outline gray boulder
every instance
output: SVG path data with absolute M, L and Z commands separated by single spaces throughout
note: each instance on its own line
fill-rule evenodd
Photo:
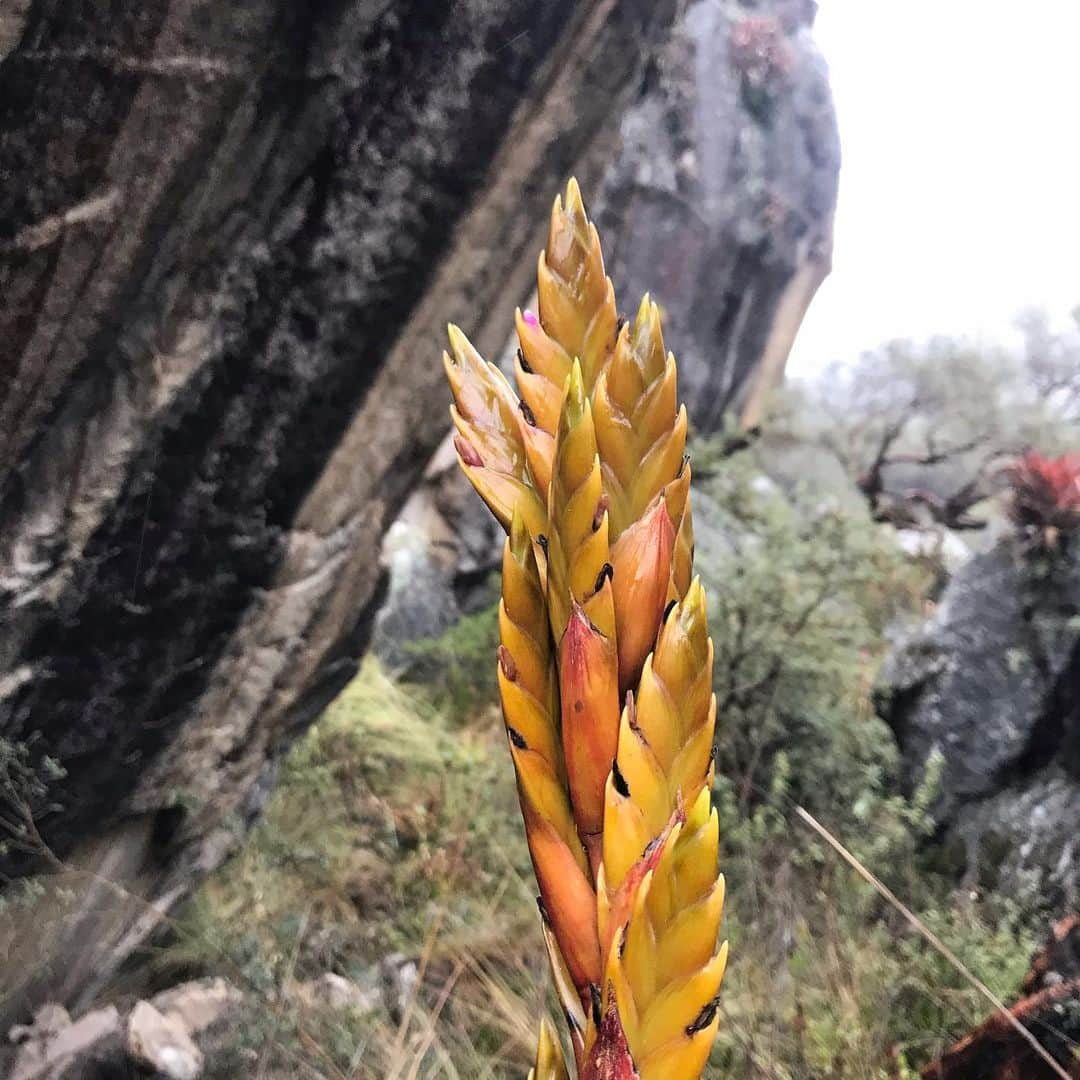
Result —
M 363 987 L 351 980 L 334 972 L 327 971 L 318 977 L 298 984 L 295 988 L 295 994 L 302 1004 L 313 1010 L 326 1009 L 366 1014 L 381 1008 L 383 1001 L 382 991 L 378 985 Z
M 126 1033 L 128 1055 L 139 1066 L 166 1080 L 195 1080 L 202 1073 L 203 1055 L 186 1028 L 177 1018 L 163 1014 L 147 1001 L 141 1001 L 136 1004 L 128 1018 Z
M 222 1025 L 243 1004 L 243 995 L 223 978 L 213 978 L 184 983 L 157 994 L 153 999 L 135 1001 L 124 1014 L 112 1003 L 73 1020 L 65 1008 L 50 1002 L 36 1010 L 31 1024 L 13 1026 L 8 1037 L 15 1050 L 5 1055 L 0 1049 L 0 1072 L 14 1080 L 105 1080 L 116 1076 L 152 1075 L 160 1080 L 194 1080 L 203 1073 L 204 1053 L 195 1039 Z
M 1080 819 L 1080 562 L 1030 550 L 1011 538 L 962 566 L 950 582 L 932 619 L 899 641 L 881 673 L 877 696 L 879 711 L 893 729 L 900 747 L 909 786 L 920 782 L 931 754 L 939 751 L 944 762 L 934 814 L 968 884 L 1001 888 L 1032 906 L 1054 908 L 1080 899 L 1080 854 L 1077 836 Z
M 9 1064 L 9 1080 L 75 1080 L 79 1077 L 98 1075 L 98 1066 L 117 1057 L 122 1043 L 122 1024 L 117 1009 L 111 1005 L 92 1011 L 73 1022 L 65 1009 L 53 1003 L 47 1003 L 36 1011 L 32 1024 L 13 1027 L 8 1039 L 19 1048 Z
M 501 563 L 503 532 L 459 469 L 451 440 L 446 440 L 432 460 L 419 484 L 383 541 L 382 558 L 389 575 L 388 595 L 375 621 L 372 649 L 392 674 L 423 679 L 433 673 L 425 670 L 414 645 L 439 636 L 463 615 L 471 613 L 496 599 L 489 580 Z
M 436 637 L 454 624 L 461 615 L 454 597 L 450 576 L 436 558 L 429 534 L 420 527 L 400 519 L 391 527 L 383 543 L 383 557 L 389 571 L 389 586 L 386 603 L 377 615 L 371 648 L 391 674 L 401 676 L 411 674 L 416 668 L 415 644 L 426 639 Z

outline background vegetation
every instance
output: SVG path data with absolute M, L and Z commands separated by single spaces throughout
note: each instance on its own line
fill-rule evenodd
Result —
M 908 553 L 858 481 L 889 424 L 887 402 L 918 400 L 889 451 L 909 458 L 895 466 L 933 471 L 945 462 L 914 461 L 949 441 L 950 484 L 963 483 L 975 463 L 1040 436 L 1062 439 L 1060 400 L 1029 392 L 1031 366 L 1014 362 L 1011 384 L 998 368 L 967 365 L 955 344 L 938 343 L 923 352 L 897 347 L 868 358 L 834 401 L 808 389 L 789 398 L 769 439 L 732 454 L 730 442 L 699 443 L 695 449 L 698 566 L 709 587 L 720 713 L 717 790 L 730 899 L 725 923 L 733 958 L 722 999 L 725 1018 L 708 1077 L 879 1078 L 905 1076 L 985 1017 L 985 1002 L 792 813 L 800 805 L 816 816 L 896 892 L 1003 999 L 1017 991 L 1039 932 L 1007 897 L 958 892 L 931 844 L 927 812 L 936 777 L 906 799 L 900 792 L 893 739 L 872 708 L 871 695 L 891 624 L 924 616 L 943 570 L 935 558 Z M 251 992 L 243 1042 L 223 1040 L 210 1064 L 223 1077 L 243 1061 L 257 1061 L 261 1075 L 294 1075 L 300 1066 L 326 1076 L 521 1077 L 528 1065 L 546 981 L 531 879 L 496 702 L 492 660 L 497 632 L 494 608 L 465 619 L 442 638 L 420 645 L 424 685 L 396 684 L 369 658 L 355 682 L 289 756 L 269 808 L 243 853 L 199 892 L 153 960 L 158 979 L 225 970 Z M 341 974 L 368 996 L 338 1010 L 313 994 L 310 983 L 327 972 Z M 784 454 L 801 445 L 805 467 L 793 470 Z M 839 463 L 845 484 L 813 462 Z M 822 422 L 846 400 L 853 411 Z

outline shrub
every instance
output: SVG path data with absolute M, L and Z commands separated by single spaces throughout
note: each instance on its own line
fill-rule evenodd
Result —
M 897 793 L 897 756 L 891 733 L 871 707 L 870 691 L 886 648 L 886 624 L 919 608 L 928 579 L 925 570 L 905 561 L 889 527 L 873 523 L 865 509 L 826 498 L 788 497 L 765 479 L 753 447 L 708 468 L 711 474 L 695 504 L 699 560 L 715 598 L 711 612 L 719 707 L 717 803 L 725 828 L 723 862 L 732 886 L 728 922 L 733 961 L 712 1077 L 761 1076 L 891 1078 L 950 1043 L 985 1013 L 985 1004 L 881 898 L 792 816 L 793 805 L 804 805 L 907 902 L 1003 997 L 1016 988 L 1030 953 L 1031 937 L 1012 908 L 992 897 L 980 902 L 960 900 L 923 854 L 932 826 L 928 813 L 939 773 L 929 768 L 923 787 L 907 800 Z M 710 462 L 715 446 L 698 446 L 694 460 Z
M 844 825 L 865 822 L 869 806 L 889 789 L 897 758 L 889 731 L 870 708 L 869 691 L 885 649 L 884 628 L 891 619 L 915 606 L 925 580 L 905 562 L 891 534 L 860 509 L 846 509 L 830 499 L 804 505 L 785 497 L 763 477 L 752 450 L 729 459 L 704 485 L 695 525 L 702 569 L 714 599 L 711 614 L 718 706 L 718 772 L 730 784 L 743 818 L 769 792 L 776 763 L 783 754 L 786 792 L 812 811 L 842 812 Z
M 1010 517 L 1023 529 L 1038 533 L 1051 540 L 1061 534 L 1068 534 L 1080 528 L 1080 453 L 1068 453 L 1055 458 L 1047 457 L 1035 451 L 1028 451 L 1008 469 L 1011 487 Z
M 465 616 L 438 637 L 411 644 L 407 649 L 418 661 L 415 668 L 421 675 L 408 677 L 409 683 L 429 698 L 437 707 L 445 709 L 448 716 L 458 721 L 472 717 L 480 710 L 496 702 L 497 688 L 494 657 L 499 643 L 498 606 L 495 602 L 477 612 Z

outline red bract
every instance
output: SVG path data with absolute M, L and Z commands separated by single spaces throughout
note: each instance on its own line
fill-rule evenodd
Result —
M 583 1068 L 581 1080 L 639 1080 L 639 1075 L 630 1051 L 614 997 L 612 992 L 608 1007 L 599 1026 L 596 1041 Z
M 1035 451 L 1028 451 L 1010 469 L 1013 497 L 1010 511 L 1014 521 L 1022 527 L 1043 530 L 1053 530 L 1058 533 L 1074 531 L 1080 526 L 1080 453 L 1068 453 L 1056 458 L 1049 458 Z

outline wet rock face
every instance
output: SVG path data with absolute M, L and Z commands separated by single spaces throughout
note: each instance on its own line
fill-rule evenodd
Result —
M 699 430 L 717 430 L 724 413 L 749 401 L 758 386 L 773 386 L 779 379 L 806 307 L 830 266 L 840 151 L 827 70 L 810 34 L 815 5 L 789 0 L 731 4 L 725 0 L 698 0 L 689 7 L 673 38 L 649 69 L 641 97 L 622 119 L 620 154 L 605 180 L 598 220 L 617 294 L 631 315 L 641 295 L 649 289 L 665 311 L 665 339 L 680 361 L 680 390 Z
M 898 644 L 882 672 L 877 705 L 898 738 L 910 785 L 918 784 L 932 751 L 941 753 L 944 767 L 935 811 L 969 883 L 992 886 L 1049 909 L 1076 903 L 1080 892 L 1080 847 L 1076 829 L 1080 810 L 1080 563 L 1060 554 L 1050 558 L 1007 540 L 963 566 L 949 584 L 933 619 Z
M 0 430 L 0 738 L 25 742 L 67 770 L 34 805 L 45 844 L 167 909 L 233 849 L 270 789 L 276 760 L 353 673 L 383 593 L 378 544 L 449 425 L 437 344 L 447 319 L 459 320 L 483 349 L 495 352 L 532 269 L 535 224 L 571 170 L 588 183 L 603 155 L 595 137 L 618 115 L 641 60 L 674 16 L 674 2 L 473 0 L 446 6 L 410 0 L 237 0 L 150 0 L 135 4 L 6 3 L 0 25 Z M 41 967 L 24 955 L 4 971 L 2 1009 L 87 994 L 155 922 L 134 904 L 115 918 L 115 900 L 98 891 L 53 943 L 64 959 L 38 988 L 6 985 Z M 33 853 L 8 848 L 4 873 L 33 868 Z

